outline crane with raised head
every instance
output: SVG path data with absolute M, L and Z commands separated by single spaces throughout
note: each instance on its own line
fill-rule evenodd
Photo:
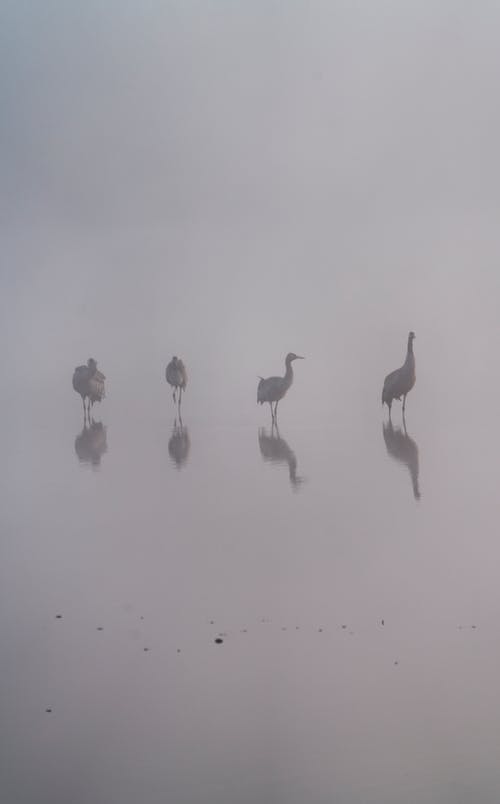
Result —
M 401 367 L 387 375 L 385 379 L 382 394 L 382 404 L 387 404 L 390 416 L 392 403 L 394 399 L 400 400 L 403 396 L 402 409 L 403 415 L 405 411 L 406 397 L 415 384 L 416 379 L 415 366 L 415 359 L 413 349 L 413 341 L 415 338 L 415 333 L 410 331 L 408 337 L 406 358 L 404 363 Z
M 298 359 L 305 359 L 293 353 L 288 353 L 285 360 L 285 367 L 286 369 L 284 377 L 277 377 L 261 378 L 257 390 L 257 403 L 262 404 L 266 402 L 270 403 L 272 417 L 272 421 L 276 421 L 278 403 L 286 394 L 293 382 L 293 375 L 292 362 Z M 273 402 L 275 404 L 273 412 Z

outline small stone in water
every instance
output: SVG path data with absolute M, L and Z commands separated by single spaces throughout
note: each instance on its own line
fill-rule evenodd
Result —
M 219 637 L 215 639 L 215 643 L 217 644 L 221 644 L 223 643 L 223 639 Z
M 62 615 L 61 614 L 57 614 L 56 617 L 56 619 L 62 619 Z
M 96 630 L 100 631 L 103 631 L 103 627 L 101 626 L 96 628 L 98 629 Z
M 52 713 L 52 708 L 46 708 L 45 712 L 48 713 Z

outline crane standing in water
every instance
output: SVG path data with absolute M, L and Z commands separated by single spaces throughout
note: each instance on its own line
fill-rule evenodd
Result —
M 88 417 L 90 423 L 90 409 L 95 402 L 101 402 L 105 395 L 105 388 L 104 384 L 105 376 L 97 368 L 97 363 L 93 358 L 89 358 L 86 365 L 77 366 L 74 371 L 72 382 L 74 390 L 81 395 L 84 412 L 84 419 Z M 85 403 L 87 398 L 87 408 Z
M 415 359 L 413 351 L 413 341 L 416 335 L 411 331 L 408 336 L 407 352 L 406 359 L 403 366 L 387 375 L 385 379 L 382 394 L 382 404 L 387 404 L 390 417 L 392 402 L 395 399 L 400 400 L 403 395 L 402 411 L 404 417 L 405 409 L 406 397 L 408 393 L 413 387 L 416 381 L 415 364 Z
M 279 377 L 261 378 L 257 390 L 257 402 L 261 404 L 268 402 L 271 408 L 272 422 L 276 422 L 278 403 L 285 395 L 292 384 L 293 378 L 292 362 L 297 359 L 305 359 L 293 353 L 288 353 L 285 360 L 286 371 L 284 377 Z M 273 412 L 273 401 L 275 405 Z
M 176 393 L 179 392 L 178 401 L 178 406 L 180 410 L 182 393 L 185 389 L 187 384 L 187 373 L 184 364 L 178 357 L 174 356 L 169 364 L 167 365 L 165 374 L 167 383 L 173 387 L 173 396 L 174 404 L 176 401 Z

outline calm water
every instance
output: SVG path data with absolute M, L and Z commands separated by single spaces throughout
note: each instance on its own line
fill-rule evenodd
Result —
M 374 398 L 365 417 L 339 414 L 305 424 L 297 421 L 300 378 L 282 405 L 279 433 L 271 432 L 267 409 L 248 407 L 250 422 L 229 425 L 190 417 L 189 388 L 180 428 L 167 389 L 161 386 L 144 417 L 124 408 L 110 395 L 96 412 L 103 422 L 83 432 L 78 398 L 68 388 L 64 416 L 13 415 L 4 433 L 4 517 L 1 626 L 2 774 L 6 803 L 105 804 L 304 802 L 330 803 L 497 802 L 500 782 L 498 763 L 498 675 L 500 658 L 496 462 L 490 427 L 483 419 L 467 421 L 460 407 L 444 427 L 422 424 L 425 403 L 418 385 L 407 400 L 407 436 L 401 428 L 400 409 L 394 409 L 392 430 Z

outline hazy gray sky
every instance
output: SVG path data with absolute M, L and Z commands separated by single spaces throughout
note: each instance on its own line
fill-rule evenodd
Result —
M 9 340 L 10 366 L 30 365 L 28 382 L 58 389 L 76 364 L 93 353 L 118 389 L 133 367 L 148 382 L 162 377 L 165 363 L 174 351 L 182 355 L 205 398 L 219 405 L 223 387 L 233 386 L 234 401 L 253 404 L 255 375 L 277 373 L 288 349 L 308 355 L 302 366 L 304 405 L 321 372 L 330 395 L 339 395 L 339 384 L 356 395 L 361 360 L 372 396 L 382 374 L 402 358 L 407 330 L 417 331 L 417 354 L 451 355 L 456 328 L 468 328 L 467 348 L 480 352 L 496 319 L 498 240 L 500 107 L 496 101 L 500 56 L 498 41 L 500 12 L 495 3 L 427 2 L 122 2 L 113 2 L 4 2 L 1 13 L 2 173 L 2 328 Z

